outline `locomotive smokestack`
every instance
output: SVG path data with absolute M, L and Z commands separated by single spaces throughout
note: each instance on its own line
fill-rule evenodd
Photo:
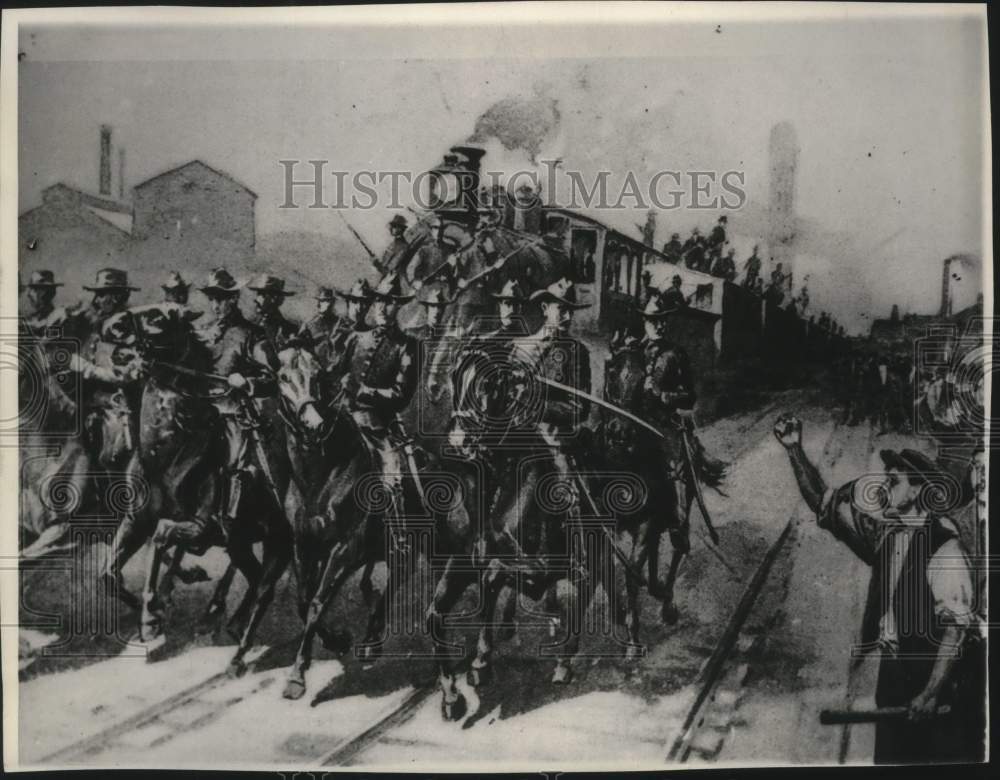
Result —
M 111 136 L 112 130 L 110 125 L 101 125 L 100 130 L 100 158 L 99 181 L 99 194 L 111 197 Z

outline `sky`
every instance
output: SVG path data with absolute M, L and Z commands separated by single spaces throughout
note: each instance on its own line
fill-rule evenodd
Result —
M 635 25 L 498 22 L 430 29 L 404 25 L 257 24 L 235 28 L 35 25 L 21 28 L 19 78 L 19 213 L 39 203 L 41 188 L 60 181 L 96 192 L 99 125 L 113 126 L 113 144 L 126 149 L 126 186 L 196 158 L 231 174 L 257 193 L 257 232 L 308 231 L 350 238 L 332 209 L 284 209 L 284 160 L 327 160 L 329 169 L 424 172 L 438 162 L 450 146 L 470 138 L 480 117 L 498 103 L 538 109 L 536 160 L 561 158 L 560 170 L 579 171 L 586 179 L 605 169 L 620 177 L 630 170 L 643 183 L 659 170 L 742 171 L 747 195 L 746 209 L 728 213 L 739 260 L 763 233 L 768 190 L 768 137 L 776 122 L 791 122 L 800 148 L 794 206 L 800 225 L 796 280 L 808 276 L 812 307 L 831 311 L 855 333 L 898 303 L 902 311 L 933 312 L 939 304 L 942 259 L 953 253 L 982 254 L 985 99 L 983 25 L 974 17 L 955 15 L 903 19 L 832 16 L 819 21 L 692 20 L 664 14 L 662 23 Z M 713 223 L 720 211 L 683 209 L 659 212 L 657 241 Z M 531 153 L 487 137 L 487 169 L 507 171 L 535 168 Z M 380 207 L 346 214 L 371 245 L 381 249 L 391 209 Z M 588 212 L 632 234 L 645 217 L 645 208 Z

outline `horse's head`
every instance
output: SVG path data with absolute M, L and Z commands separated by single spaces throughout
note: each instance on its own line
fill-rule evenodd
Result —
M 326 421 L 322 412 L 328 407 L 327 386 L 324 367 L 313 353 L 301 347 L 292 346 L 281 351 L 278 356 L 280 364 L 277 376 L 279 396 L 283 414 L 294 430 L 310 435 L 317 435 L 324 429 Z

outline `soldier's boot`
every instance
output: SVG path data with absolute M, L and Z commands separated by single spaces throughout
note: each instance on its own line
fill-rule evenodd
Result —
M 241 503 L 244 495 L 247 491 L 254 477 L 253 468 L 233 470 L 229 474 L 224 509 L 218 518 L 218 522 L 225 545 L 229 545 L 238 520 Z

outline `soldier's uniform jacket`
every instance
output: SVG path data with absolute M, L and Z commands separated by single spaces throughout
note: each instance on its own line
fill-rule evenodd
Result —
M 360 427 L 373 431 L 384 431 L 390 428 L 396 415 L 408 405 L 416 389 L 418 380 L 417 341 L 394 324 L 353 332 L 348 338 L 343 358 L 345 370 L 341 382 L 350 400 L 350 408 Z
M 721 225 L 716 225 L 711 232 L 708 241 L 708 246 L 711 248 L 719 247 L 726 243 L 726 229 Z
M 692 409 L 696 400 L 690 363 L 687 353 L 679 346 L 665 339 L 652 339 L 644 338 L 641 343 L 643 351 L 645 377 L 642 396 L 642 417 L 662 429 L 672 423 L 676 409 Z
M 298 335 L 310 344 L 317 356 L 324 364 L 328 364 L 332 353 L 332 347 L 331 338 L 341 325 L 341 319 L 332 313 L 322 314 L 318 313 L 303 325 Z
M 256 319 L 255 324 L 261 328 L 272 349 L 276 354 L 285 348 L 289 341 L 296 336 L 299 330 L 295 323 L 285 318 L 279 311 L 273 314 L 261 315 Z
M 590 357 L 588 349 L 580 342 L 564 332 L 544 327 L 529 337 L 516 339 L 512 345 L 512 358 L 516 370 L 518 364 L 530 366 L 535 375 L 590 393 L 591 389 Z M 586 420 L 590 405 L 586 400 L 546 387 L 544 391 L 544 405 L 538 422 L 540 431 L 548 443 L 552 443 L 552 434 L 565 436 L 575 433 Z
M 228 376 L 233 373 L 239 373 L 248 379 L 247 393 L 255 397 L 275 395 L 277 388 L 274 373 L 278 367 L 278 359 L 263 329 L 259 326 L 246 320 L 237 308 L 226 318 L 209 324 L 200 330 L 199 335 L 211 351 L 213 362 L 212 373 Z M 239 412 L 239 406 L 231 393 L 215 400 L 215 405 L 219 412 L 225 414 L 235 414 Z
M 80 397 L 85 408 L 94 408 L 106 409 L 120 404 L 112 400 L 118 390 L 136 378 L 123 371 L 117 358 L 118 347 L 102 339 L 101 327 L 105 319 L 91 306 L 68 314 L 62 322 L 62 338 L 75 341 L 79 346 L 72 367 L 80 379 Z
M 391 273 L 393 272 L 402 273 L 404 269 L 402 266 L 406 265 L 410 259 L 410 244 L 403 238 L 399 236 L 394 236 L 392 243 L 386 248 L 383 254 L 381 262 L 381 269 L 383 273 Z

